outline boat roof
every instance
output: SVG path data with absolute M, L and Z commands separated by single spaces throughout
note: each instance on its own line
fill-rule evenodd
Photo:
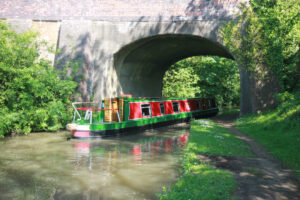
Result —
M 200 98 L 201 97 L 197 98 L 175 98 L 159 97 L 115 97 L 117 98 L 121 98 L 125 100 L 127 100 L 131 102 L 141 102 L 158 101 L 168 101 L 185 100 L 199 100 Z

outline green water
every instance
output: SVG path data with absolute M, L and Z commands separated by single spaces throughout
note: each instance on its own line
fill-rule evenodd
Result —
M 0 199 L 36 199 L 40 200 L 47 199 L 61 199 L 65 200 L 72 199 L 102 200 L 111 199 L 156 199 L 155 194 L 161 192 L 161 187 L 170 183 L 175 182 L 178 176 L 178 164 L 182 150 L 186 143 L 188 138 L 187 125 L 186 125 L 158 129 L 128 136 L 124 136 L 104 139 L 90 140 L 75 140 L 77 139 L 66 140 L 71 135 L 67 132 L 51 133 L 36 133 L 25 136 L 21 136 L 9 138 L 0 141 Z

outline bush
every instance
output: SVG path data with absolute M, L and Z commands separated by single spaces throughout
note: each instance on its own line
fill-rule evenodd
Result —
M 60 129 L 66 124 L 69 119 L 70 113 L 70 97 L 76 86 L 75 82 L 68 80 L 61 80 L 58 73 L 50 64 L 50 62 L 39 59 L 39 50 L 41 46 L 36 40 L 36 34 L 32 32 L 26 32 L 18 34 L 12 30 L 4 23 L 0 21 L 0 95 L 0 137 L 10 133 L 28 133 L 32 131 L 52 131 Z

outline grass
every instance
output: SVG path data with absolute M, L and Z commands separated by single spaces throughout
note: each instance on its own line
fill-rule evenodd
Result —
M 240 108 L 238 107 L 222 107 L 224 108 L 220 108 L 220 110 L 218 114 L 219 115 L 226 115 L 239 114 L 240 110 Z
M 249 147 L 242 141 L 230 133 L 227 129 L 223 128 L 208 120 L 201 120 L 197 121 L 192 121 L 189 142 L 185 151 L 182 163 L 183 170 L 182 175 L 179 179 L 178 182 L 168 188 L 164 187 L 162 193 L 158 195 L 159 199 L 164 200 L 174 199 L 179 200 L 193 199 L 210 200 L 216 200 L 220 199 L 225 200 L 230 200 L 235 199 L 233 193 L 236 187 L 236 182 L 233 176 L 229 171 L 218 169 L 210 165 L 210 163 L 204 162 L 198 159 L 198 154 L 214 155 L 241 156 L 252 156 Z
M 280 160 L 288 167 L 294 170 L 297 176 L 300 176 L 300 112 L 299 97 L 291 97 L 290 99 L 282 103 L 277 109 L 273 110 L 257 115 L 252 115 L 241 118 L 236 122 L 235 126 L 242 132 L 248 135 L 255 140 L 265 147 L 268 152 L 272 155 Z
M 194 121 L 191 128 L 191 134 L 189 138 L 190 142 L 188 146 L 188 150 L 197 154 L 216 155 L 239 156 L 252 156 L 251 151 L 249 146 L 245 145 L 245 143 L 241 140 L 235 136 L 226 129 L 208 120 L 202 120 L 198 121 Z

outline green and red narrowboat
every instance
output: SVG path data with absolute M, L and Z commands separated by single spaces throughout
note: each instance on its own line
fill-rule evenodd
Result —
M 71 131 L 73 138 L 91 138 L 115 135 L 122 134 L 120 133 L 134 132 L 187 121 L 193 118 L 209 117 L 218 114 L 218 109 L 214 99 L 193 98 L 189 99 L 185 98 L 148 98 L 144 97 L 134 98 L 129 95 L 124 95 L 114 98 L 106 98 L 98 103 L 82 103 L 76 102 L 72 104 L 74 108 L 74 113 L 73 122 L 67 125 L 67 129 Z

